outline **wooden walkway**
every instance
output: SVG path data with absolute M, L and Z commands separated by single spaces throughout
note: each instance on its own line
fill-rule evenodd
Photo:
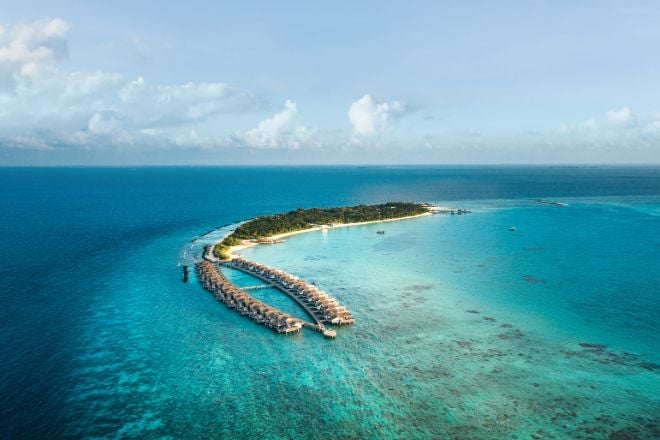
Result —
M 277 332 L 286 334 L 299 331 L 305 325 L 304 321 L 282 312 L 252 297 L 246 292 L 238 288 L 227 280 L 215 264 L 207 260 L 203 260 L 195 264 L 197 277 L 204 288 L 210 292 L 220 301 L 245 316 L 249 317 L 258 323 L 269 327 Z
M 268 287 L 273 287 L 285 293 L 303 308 L 311 318 L 313 318 L 317 325 L 322 326 L 324 318 L 317 311 L 313 310 L 299 298 L 295 296 L 294 292 L 262 275 L 239 266 L 235 265 L 230 262 L 224 263 L 224 265 L 248 274 L 265 282 L 268 283 Z
M 257 278 L 271 285 L 286 294 L 299 304 L 316 321 L 318 325 L 329 324 L 341 325 L 352 324 L 356 321 L 347 309 L 326 293 L 320 290 L 314 285 L 284 272 L 246 259 L 242 257 L 237 257 L 232 260 L 223 264 L 229 267 L 239 270 Z
M 305 321 L 280 311 L 250 296 L 246 290 L 278 287 L 269 280 L 263 280 L 268 283 L 264 285 L 247 286 L 247 288 L 239 288 L 231 283 L 222 273 L 218 265 L 208 260 L 203 260 L 195 264 L 195 271 L 200 282 L 205 289 L 209 291 L 220 301 L 241 314 L 251 318 L 257 323 L 267 326 L 280 333 L 286 334 L 299 331 L 303 326 L 322 333 L 327 339 L 336 337 L 336 330 L 328 329 L 312 315 L 315 321 L 314 323 Z M 307 311 L 311 311 L 305 305 L 301 304 Z
M 263 289 L 274 287 L 270 284 L 267 285 L 260 285 L 248 286 L 240 287 L 240 289 L 247 291 L 249 291 Z

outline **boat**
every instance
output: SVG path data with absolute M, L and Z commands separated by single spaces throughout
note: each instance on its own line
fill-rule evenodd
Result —
M 385 233 L 385 231 L 384 230 L 381 230 L 377 231 L 377 234 L 382 235 L 386 234 Z
M 511 231 L 515 231 L 517 230 L 515 226 L 512 226 L 507 230 Z

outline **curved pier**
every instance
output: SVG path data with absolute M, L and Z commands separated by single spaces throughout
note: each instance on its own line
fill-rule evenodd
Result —
M 233 257 L 232 253 L 242 248 L 258 244 L 281 243 L 284 236 L 342 226 L 353 226 L 407 219 L 438 213 L 464 214 L 470 211 L 460 209 L 444 208 L 425 203 L 399 202 L 389 202 L 377 205 L 362 205 L 334 208 L 297 209 L 289 213 L 258 217 L 240 222 L 231 230 L 219 231 L 225 233 L 222 238 L 211 243 L 207 240 L 202 241 L 203 251 L 201 257 L 205 260 L 195 265 L 201 283 L 220 300 L 242 313 L 283 333 L 299 330 L 302 326 L 314 329 L 327 337 L 335 338 L 336 331 L 324 325 L 349 325 L 355 323 L 355 319 L 349 311 L 335 299 L 311 284 L 297 277 L 271 267 L 251 261 L 242 257 Z M 287 295 L 302 307 L 314 322 L 303 321 L 281 312 L 251 297 L 247 292 L 268 287 L 276 288 Z M 247 286 L 241 289 L 229 282 L 222 274 L 220 265 L 237 269 L 263 281 L 263 285 Z M 192 241 L 213 235 L 217 239 L 217 231 L 210 231 Z M 281 232 L 273 235 L 273 231 Z
M 237 257 L 224 264 L 230 267 L 243 271 L 272 285 L 289 296 L 302 306 L 319 325 L 325 324 L 346 325 L 355 323 L 355 320 L 350 312 L 336 300 L 314 286 L 294 276 L 268 266 L 254 262 L 241 257 Z
M 204 288 L 212 293 L 216 298 L 243 315 L 280 333 L 288 334 L 294 332 L 299 332 L 303 325 L 312 325 L 290 315 L 282 312 L 254 298 L 228 281 L 222 274 L 216 265 L 209 261 L 204 260 L 197 263 L 195 267 L 197 276 Z

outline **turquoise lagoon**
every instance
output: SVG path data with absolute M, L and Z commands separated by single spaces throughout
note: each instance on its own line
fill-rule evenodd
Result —
M 660 168 L 541 167 L 405 167 L 249 168 L 86 168 L 0 169 L 0 239 L 3 305 L 0 311 L 0 435 L 6 438 L 507 438 L 655 438 L 659 437 L 660 333 L 656 317 L 660 316 Z M 426 201 L 472 209 L 471 215 L 431 217 L 297 235 L 283 244 L 245 249 L 244 255 L 311 280 L 345 304 L 357 318 L 356 326 L 340 328 L 334 341 L 308 331 L 286 337 L 257 325 L 219 303 L 193 280 L 182 284 L 180 265 L 201 249 L 191 238 L 222 225 L 264 214 L 305 207 L 384 202 L 391 199 Z M 281 308 L 304 316 L 296 305 L 276 291 L 264 290 L 253 293 Z M 537 197 L 569 202 L 566 208 L 535 203 Z M 227 272 L 240 285 L 259 284 L 248 276 Z
M 429 438 L 439 435 L 460 438 L 607 438 L 610 434 L 650 439 L 657 431 L 659 375 L 658 330 L 657 318 L 647 312 L 658 308 L 657 275 L 660 271 L 657 230 L 660 212 L 658 201 L 569 200 L 570 206 L 563 207 L 506 201 L 461 203 L 474 213 L 461 216 L 439 215 L 411 220 L 308 233 L 288 238 L 286 244 L 245 249 L 242 255 L 299 275 L 331 292 L 359 318 L 357 326 L 339 329 L 337 340 L 329 343 L 310 333 L 282 343 L 295 347 L 292 362 L 307 361 L 318 373 L 308 379 L 309 393 L 329 407 L 338 433 L 368 432 L 375 436 Z M 275 290 L 262 298 L 285 302 Z M 240 274 L 238 284 L 259 284 Z

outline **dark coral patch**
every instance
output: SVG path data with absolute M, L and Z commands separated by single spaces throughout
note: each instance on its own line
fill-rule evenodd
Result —
M 599 352 L 601 352 L 606 349 L 606 345 L 590 343 L 583 342 L 578 344 L 579 346 L 584 348 L 585 349 L 594 351 Z
M 432 284 L 414 284 L 416 285 L 412 285 L 408 288 L 416 292 L 420 292 L 430 290 L 434 287 L 433 286 Z
M 524 336 L 524 333 L 518 329 L 514 328 L 511 328 L 510 330 L 504 333 L 498 334 L 497 337 L 504 340 L 509 339 L 519 338 Z
M 521 278 L 526 282 L 532 284 L 544 283 L 544 280 L 537 278 L 531 275 L 525 275 Z
M 638 365 L 642 368 L 647 370 L 652 371 L 660 370 L 660 365 L 650 362 L 642 362 Z
M 460 347 L 465 348 L 471 348 L 472 344 L 470 341 L 461 340 L 457 340 L 456 342 Z

